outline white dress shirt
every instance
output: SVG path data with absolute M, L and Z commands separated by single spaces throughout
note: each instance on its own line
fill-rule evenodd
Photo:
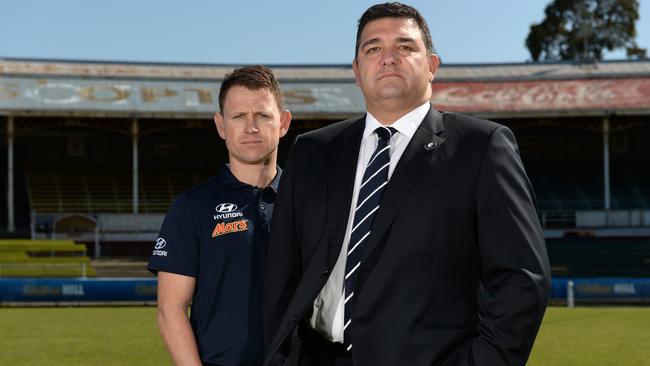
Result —
M 348 221 L 340 254 L 327 282 L 314 302 L 313 310 L 310 320 L 310 325 L 330 341 L 343 343 L 344 311 L 344 301 L 343 286 L 348 247 L 354 218 L 354 209 L 365 169 L 378 144 L 378 136 L 374 131 L 379 127 L 383 126 L 375 117 L 367 113 L 357 164 L 352 200 L 350 206 Z M 389 180 L 399 160 L 418 127 L 431 107 L 428 101 L 402 117 L 390 125 L 398 131 L 391 137 L 390 162 L 388 173 Z

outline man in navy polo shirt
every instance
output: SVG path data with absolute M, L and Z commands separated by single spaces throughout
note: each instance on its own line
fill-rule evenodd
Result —
M 278 140 L 287 133 L 292 115 L 284 109 L 281 90 L 271 70 L 260 65 L 233 70 L 222 83 L 219 97 L 220 113 L 216 113 L 214 119 L 219 134 L 225 141 L 229 155 L 229 164 L 221 168 L 215 177 L 184 192 L 176 199 L 165 218 L 147 268 L 158 275 L 158 323 L 162 337 L 176 365 L 261 365 L 263 360 L 263 346 L 261 301 L 264 267 L 273 204 L 281 171 L 276 165 Z M 188 319 L 187 310 L 191 304 L 191 314 Z

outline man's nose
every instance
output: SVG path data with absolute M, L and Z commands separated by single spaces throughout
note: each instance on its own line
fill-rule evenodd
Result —
M 255 116 L 251 116 L 251 117 L 247 119 L 245 127 L 245 132 L 250 133 L 255 133 L 259 132 L 257 120 Z
M 397 48 L 391 47 L 389 47 L 384 50 L 381 60 L 382 65 L 393 65 L 399 63 L 399 53 Z

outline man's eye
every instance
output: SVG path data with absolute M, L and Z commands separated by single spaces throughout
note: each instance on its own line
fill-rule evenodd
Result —
M 412 51 L 414 49 L 411 47 L 406 45 L 403 45 L 399 46 L 399 49 L 402 50 Z
M 231 118 L 235 119 L 239 119 L 244 117 L 244 114 L 238 114 L 236 115 L 235 115 Z
M 378 47 L 372 47 L 366 50 L 367 55 L 368 54 L 375 53 L 379 52 L 380 48 Z

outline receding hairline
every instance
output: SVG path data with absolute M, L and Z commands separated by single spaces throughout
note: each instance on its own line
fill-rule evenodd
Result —
M 279 112 L 283 112 L 285 110 L 284 106 L 281 106 L 278 101 L 276 95 L 272 89 L 268 87 L 264 86 L 258 87 L 250 87 L 246 85 L 240 84 L 234 84 L 227 91 L 223 100 L 223 108 L 218 112 L 224 115 L 225 107 L 228 101 L 228 97 L 233 89 L 240 88 L 255 92 L 256 91 L 262 91 L 271 96 L 273 100 L 273 104 Z
M 400 19 L 404 20 L 409 21 L 412 27 L 416 29 L 419 34 L 419 38 L 422 42 L 426 51 L 429 52 L 429 46 L 427 45 L 426 36 L 414 18 L 405 16 L 386 16 L 380 18 L 374 19 L 365 24 L 363 29 L 360 34 L 358 47 L 355 51 L 355 60 L 356 58 L 356 54 L 364 47 L 370 44 L 378 43 L 380 41 L 379 37 L 373 38 L 364 42 L 363 43 L 363 38 L 368 26 L 375 22 L 380 21 L 386 19 Z M 416 42 L 417 44 L 417 39 L 411 37 L 399 36 L 397 38 L 399 42 Z M 430 54 L 435 54 L 435 50 L 431 50 Z
M 280 111 L 284 110 L 284 99 L 282 90 L 280 85 L 272 70 L 266 65 L 259 65 L 247 66 L 235 69 L 231 72 L 226 74 L 220 88 L 219 95 L 219 106 L 221 111 L 224 107 L 224 103 L 231 88 L 237 86 L 242 86 L 250 90 L 257 90 L 266 89 L 273 95 L 276 103 Z

